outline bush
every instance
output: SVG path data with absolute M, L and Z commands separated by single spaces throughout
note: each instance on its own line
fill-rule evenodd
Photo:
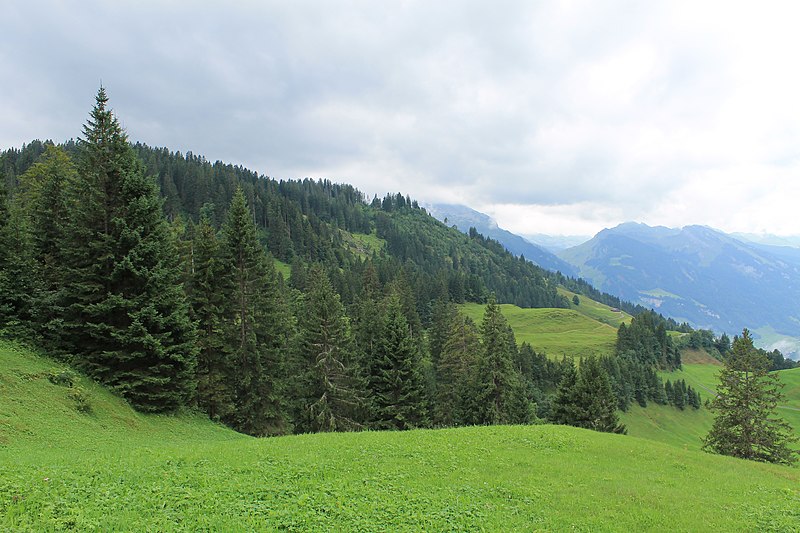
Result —
M 78 411 L 85 414 L 89 414 L 92 412 L 92 408 L 85 390 L 81 387 L 73 387 L 69 393 L 69 397 L 75 402 L 75 406 Z
M 52 369 L 47 374 L 47 379 L 55 385 L 63 386 L 72 388 L 78 377 L 75 372 L 69 369 Z

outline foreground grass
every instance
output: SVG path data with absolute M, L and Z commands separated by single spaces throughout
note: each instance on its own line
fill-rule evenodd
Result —
M 549 357 L 558 359 L 564 356 L 576 358 L 580 357 L 614 355 L 617 329 L 608 324 L 593 319 L 573 309 L 564 309 L 542 308 L 536 309 L 522 308 L 509 304 L 503 304 L 499 307 L 513 330 L 518 343 L 527 342 L 538 352 L 545 352 Z M 480 304 L 469 303 L 458 306 L 462 312 L 478 324 L 482 322 L 485 306 Z
M 5 437 L 0 449 L 0 528 L 17 531 L 76 530 L 160 530 L 435 531 L 565 531 L 800 531 L 800 470 L 709 455 L 647 440 L 555 426 L 507 426 L 397 432 L 309 435 L 263 439 L 246 438 L 194 416 L 159 417 L 138 415 L 101 388 L 86 389 L 93 413 L 79 414 L 60 387 L 39 376 L 55 365 L 9 344 L 0 344 L 0 429 Z

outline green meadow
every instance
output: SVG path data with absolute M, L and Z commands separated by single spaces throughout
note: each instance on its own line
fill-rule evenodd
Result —
M 305 435 L 260 439 L 242 436 L 190 413 L 168 416 L 138 415 L 114 395 L 81 377 L 71 386 L 50 382 L 64 374 L 65 367 L 13 344 L 2 341 L 0 351 L 0 530 L 22 531 L 85 530 L 112 531 L 254 531 L 290 530 L 301 531 L 794 531 L 800 530 L 800 469 L 748 462 L 699 452 L 689 446 L 674 446 L 636 437 L 605 434 L 561 426 L 503 426 L 434 430 Z M 75 401 L 75 390 L 83 391 L 83 403 Z M 77 407 L 88 404 L 90 410 L 82 413 Z
M 590 318 L 618 328 L 622 323 L 629 324 L 632 318 L 630 315 L 620 310 L 614 310 L 609 306 L 595 301 L 583 295 L 578 295 L 579 304 L 575 306 L 573 299 L 576 294 L 562 287 L 558 287 L 558 293 L 566 297 L 570 303 L 570 308 Z
M 617 329 L 609 324 L 601 322 L 575 309 L 525 309 L 509 304 L 501 304 L 500 308 L 514 332 L 518 343 L 528 342 L 538 352 L 544 352 L 551 358 L 560 358 L 564 356 L 576 358 L 592 356 L 613 355 L 616 342 Z M 463 312 L 478 324 L 482 321 L 485 306 L 480 304 L 469 303 L 458 306 Z M 582 302 L 580 306 L 586 308 L 586 302 Z

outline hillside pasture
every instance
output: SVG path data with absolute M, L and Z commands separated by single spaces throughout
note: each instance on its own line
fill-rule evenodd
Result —
M 614 355 L 617 332 L 616 328 L 588 317 L 572 309 L 525 309 L 509 304 L 501 304 L 501 310 L 514 332 L 518 343 L 528 342 L 538 352 L 544 352 L 551 358 L 559 359 L 564 356 L 574 358 L 609 355 Z M 474 320 L 477 324 L 481 323 L 485 307 L 480 304 L 464 304 L 459 306 L 462 312 Z

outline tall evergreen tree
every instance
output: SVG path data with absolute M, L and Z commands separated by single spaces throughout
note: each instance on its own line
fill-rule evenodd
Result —
M 37 320 L 37 301 L 41 292 L 40 272 L 34 256 L 34 249 L 27 218 L 22 212 L 19 205 L 14 204 L 8 208 L 0 206 L 0 215 L 6 219 L 0 223 L 0 333 L 13 337 L 34 340 L 35 334 L 32 324 Z
M 221 306 L 222 329 L 227 362 L 231 365 L 232 373 L 229 377 L 229 385 L 233 391 L 234 411 L 223 420 L 239 431 L 258 436 L 283 433 L 287 431 L 285 398 L 284 357 L 291 329 L 291 318 L 281 292 L 277 271 L 257 238 L 252 213 L 248 207 L 242 189 L 237 188 L 222 229 L 221 256 L 222 283 L 226 297 Z
M 309 272 L 308 289 L 302 298 L 298 320 L 299 324 L 299 362 L 297 374 L 300 395 L 299 418 L 296 427 L 301 431 L 343 431 L 362 428 L 363 402 L 359 391 L 364 389 L 360 382 L 358 368 L 353 353 L 353 344 L 348 319 L 339 296 L 334 290 L 325 272 L 320 265 L 314 265 Z
M 195 330 L 188 317 L 188 308 L 181 282 L 176 247 L 161 211 L 161 202 L 155 180 L 146 176 L 117 119 L 108 108 L 105 90 L 101 88 L 79 144 L 78 177 L 68 196 L 69 217 L 60 251 L 64 264 L 64 285 L 59 297 L 62 306 L 64 339 L 88 373 L 121 392 L 136 408 L 147 411 L 169 411 L 187 403 L 194 390 Z
M 576 390 L 578 375 L 573 361 L 564 359 L 562 366 L 562 376 L 552 402 L 552 408 L 551 417 L 553 422 L 557 424 L 568 425 L 574 425 L 574 422 L 579 418 Z
M 214 420 L 230 418 L 234 411 L 232 377 L 235 373 L 235 368 L 224 347 L 223 311 L 226 298 L 224 281 L 225 276 L 220 255 L 220 247 L 215 230 L 207 216 L 202 215 L 196 230 L 192 245 L 192 266 L 187 288 L 192 318 L 197 324 L 198 332 L 197 391 L 196 396 L 198 406 L 206 412 Z
M 426 426 L 428 421 L 427 404 L 425 396 L 425 385 L 417 343 L 413 341 L 399 295 L 393 292 L 387 299 L 385 315 L 380 344 L 377 348 L 370 378 L 370 388 L 373 395 L 374 413 L 374 427 L 378 429 L 398 429 L 403 430 Z
M 437 383 L 434 419 L 435 424 L 442 426 L 454 426 L 472 423 L 475 417 L 471 411 L 469 387 L 475 378 L 475 369 L 481 347 L 477 328 L 470 318 L 457 313 L 450 321 L 450 329 L 441 349 L 441 353 L 436 362 Z
M 501 424 L 517 422 L 518 414 L 514 412 L 521 402 L 518 396 L 523 391 L 514 364 L 514 355 L 512 351 L 513 339 L 507 322 L 493 296 L 486 307 L 481 328 L 482 348 L 477 366 L 477 375 L 475 395 L 477 424 Z
M 769 362 L 767 357 L 754 348 L 750 332 L 746 328 L 741 336 L 735 339 L 730 352 L 720 373 L 717 395 L 711 402 L 711 409 L 717 414 L 712 427 L 704 442 L 704 449 L 721 454 L 758 461 L 788 464 L 797 461 L 797 453 L 789 445 L 798 440 L 787 423 L 776 415 L 777 406 L 784 399 L 781 390 L 782 386 L 777 375 L 768 372 Z
M 63 284 L 63 261 L 61 247 L 67 222 L 67 191 L 74 188 L 77 177 L 77 172 L 71 159 L 62 148 L 49 144 L 38 160 L 25 172 L 19 178 L 19 186 L 17 190 L 17 200 L 27 216 L 32 238 L 32 252 L 36 259 L 41 286 L 35 302 L 35 323 L 44 343 L 52 350 L 57 351 L 59 347 L 61 326 L 60 320 L 63 310 L 59 308 L 58 292 Z

